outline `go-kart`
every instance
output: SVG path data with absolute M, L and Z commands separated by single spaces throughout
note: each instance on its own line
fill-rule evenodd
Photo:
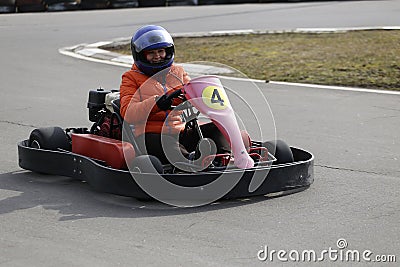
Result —
M 240 129 L 224 87 L 216 76 L 202 76 L 193 79 L 181 88 L 168 94 L 168 98 L 180 98 L 182 103 L 175 107 L 186 123 L 185 130 L 189 128 L 198 132 L 198 153 L 201 157 L 162 164 L 156 157 L 147 154 L 139 148 L 134 133 L 134 125 L 125 122 L 120 113 L 119 91 L 99 89 L 90 91 L 88 104 L 89 112 L 89 120 L 94 123 L 90 129 L 84 127 L 63 129 L 59 127 L 52 127 L 33 129 L 29 138 L 18 143 L 19 164 L 21 168 L 41 173 L 72 177 L 89 183 L 95 190 L 144 200 L 155 199 L 175 206 L 196 206 L 206 204 L 219 199 L 242 198 L 264 195 L 282 195 L 304 190 L 310 186 L 314 179 L 313 170 L 314 158 L 311 153 L 299 148 L 289 146 L 281 140 L 263 141 L 252 140 L 247 132 Z M 231 153 L 216 154 L 211 140 L 202 137 L 199 116 L 206 117 L 217 126 L 231 145 Z

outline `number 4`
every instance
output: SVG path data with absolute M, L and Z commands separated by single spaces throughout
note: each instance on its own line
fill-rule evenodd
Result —
M 211 103 L 216 104 L 214 103 L 218 103 L 222 106 L 224 106 L 224 101 L 221 97 L 217 88 L 215 88 L 212 95 L 211 99 Z

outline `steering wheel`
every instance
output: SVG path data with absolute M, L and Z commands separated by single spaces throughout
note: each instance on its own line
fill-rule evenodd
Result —
M 174 99 L 172 98 L 177 98 L 181 96 L 183 96 L 183 92 L 182 89 L 179 89 L 167 95 L 166 99 L 169 100 Z

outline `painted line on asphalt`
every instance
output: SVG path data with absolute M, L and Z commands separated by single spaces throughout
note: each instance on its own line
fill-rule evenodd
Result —
M 295 86 L 300 87 L 314 88 L 332 90 L 351 91 L 355 92 L 374 93 L 378 94 L 395 95 L 400 95 L 399 91 L 382 90 L 374 89 L 369 89 L 353 87 L 334 86 L 326 85 L 309 84 L 303 83 L 282 82 L 278 81 L 269 81 L 246 78 L 242 78 L 225 76 L 216 75 L 219 77 L 223 79 L 235 80 L 242 81 L 249 81 L 257 83 L 267 83 L 279 85 Z
M 104 60 L 91 57 L 78 54 L 76 52 L 72 52 L 62 48 L 63 49 L 59 49 L 59 53 L 60 53 L 64 55 L 88 61 L 106 64 L 124 67 L 131 67 L 131 65 L 124 63 L 115 62 L 108 60 Z
M 398 91 L 383 90 L 371 89 L 360 88 L 352 87 L 332 86 L 326 85 L 319 85 L 313 84 L 297 83 L 285 82 L 273 81 L 269 81 L 269 83 L 273 84 L 282 85 L 295 86 L 312 88 L 325 89 L 333 90 L 350 91 L 358 92 L 371 93 L 381 94 L 396 95 L 400 95 L 400 92 Z

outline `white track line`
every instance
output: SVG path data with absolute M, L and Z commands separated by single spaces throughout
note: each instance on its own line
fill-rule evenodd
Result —
M 131 67 L 131 65 L 124 63 L 115 62 L 107 60 L 103 60 L 90 57 L 86 56 L 80 55 L 74 52 L 68 51 L 64 49 L 59 49 L 59 53 L 63 54 L 64 55 L 80 59 L 89 61 L 94 62 L 112 65 L 124 67 Z
M 398 91 L 383 90 L 369 89 L 359 88 L 349 87 L 333 86 L 325 85 L 307 84 L 299 83 L 281 82 L 275 81 L 271 81 L 268 83 L 282 85 L 295 86 L 313 88 L 324 89 L 335 90 L 350 91 L 359 92 L 370 93 L 383 94 L 396 95 L 400 95 L 400 92 Z

